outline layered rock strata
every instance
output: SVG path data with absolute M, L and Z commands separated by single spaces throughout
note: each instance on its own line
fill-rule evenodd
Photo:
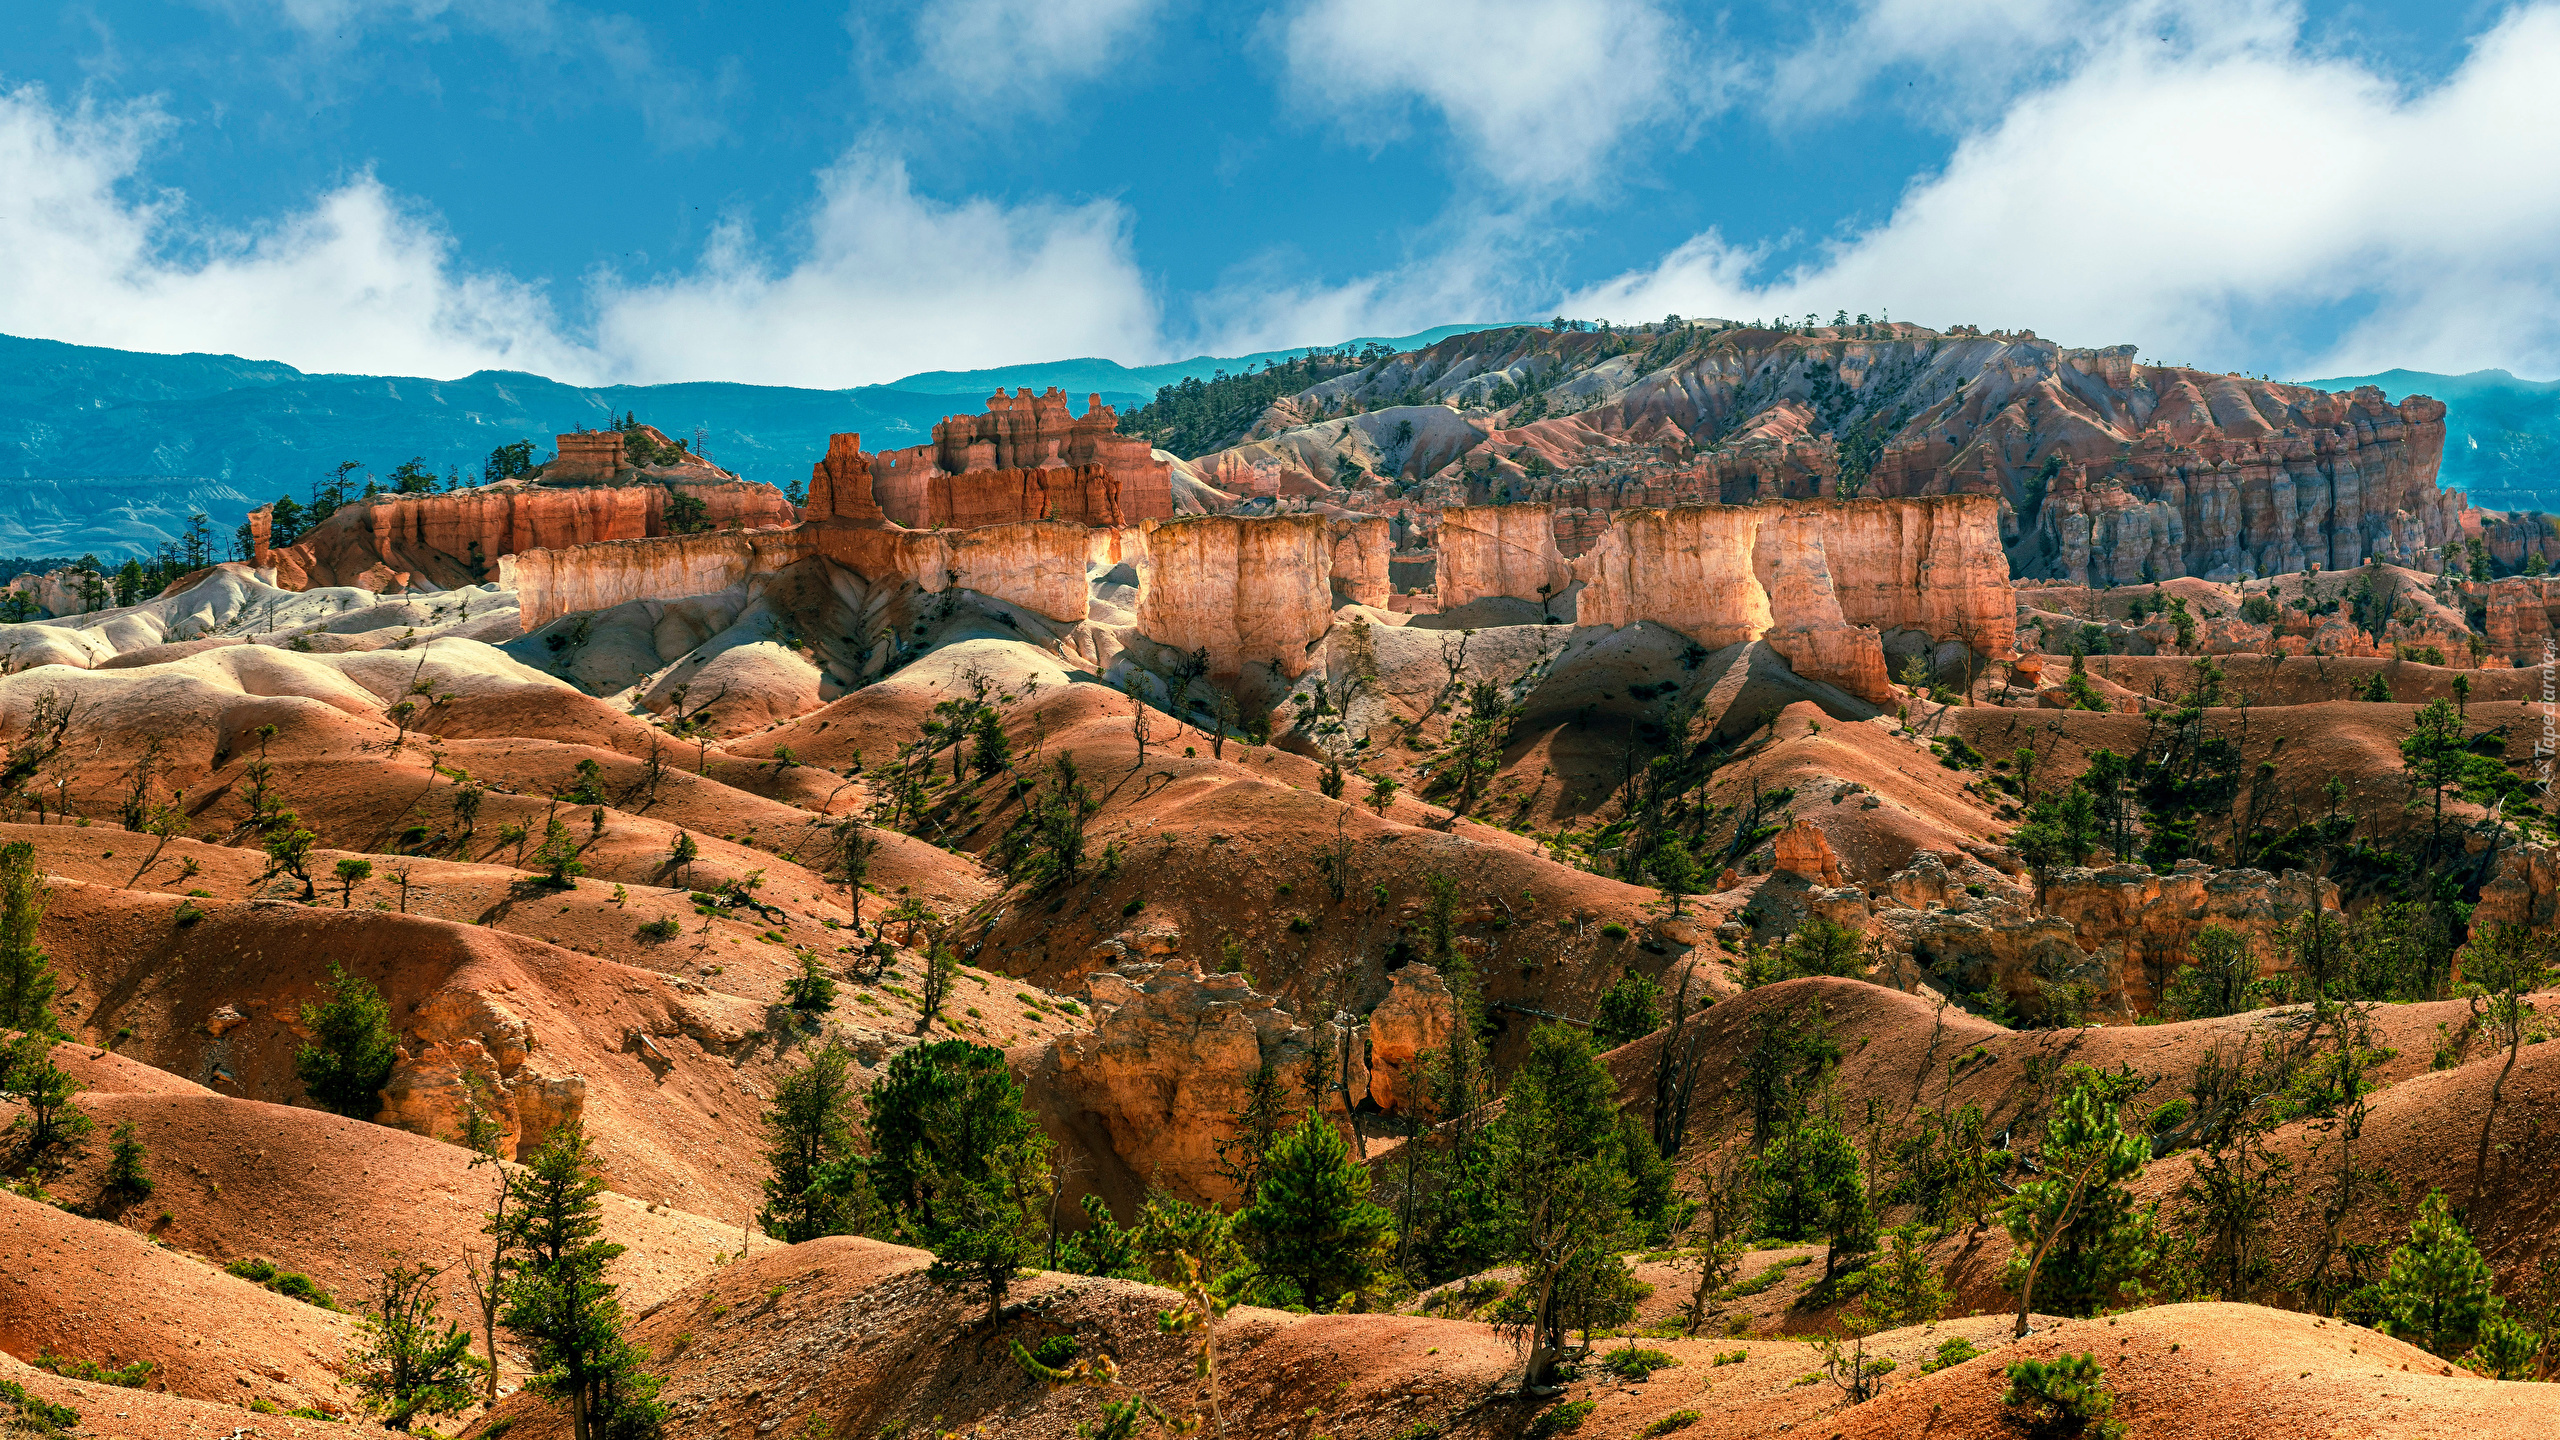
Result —
M 442 494 L 380 495 L 351 502 L 289 547 L 270 546 L 272 508 L 263 506 L 249 518 L 253 566 L 275 569 L 279 587 L 297 590 L 329 585 L 355 585 L 381 593 L 419 583 L 444 588 L 490 580 L 500 557 L 521 552 L 669 535 L 669 504 L 679 494 L 702 503 L 697 523 L 711 532 L 774 529 L 797 523 L 794 508 L 773 487 L 730 480 L 688 483 L 559 488 L 511 483 Z
M 1279 676 L 1295 679 L 1316 663 L 1309 652 L 1330 627 L 1333 607 L 1329 572 L 1333 546 L 1325 519 L 1311 514 L 1263 518 L 1193 517 L 1146 525 L 1148 559 L 1135 615 L 1138 633 L 1182 651 L 1206 651 L 1212 675 L 1233 677 L 1249 664 L 1268 664 Z
M 887 520 L 913 529 L 1049 519 L 1122 527 L 1174 515 L 1170 467 L 1156 460 L 1145 440 L 1118 435 L 1115 410 L 1091 396 L 1084 416 L 1070 415 L 1065 395 L 1055 387 L 1035 397 L 1026 387 L 1012 397 L 997 391 L 984 414 L 951 416 L 936 425 L 931 443 L 869 456 L 872 495 Z

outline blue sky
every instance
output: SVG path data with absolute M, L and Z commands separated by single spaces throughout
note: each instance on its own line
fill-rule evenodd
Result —
M 2406 367 L 2560 373 L 2560 9 L 2553 6 L 1886 0 L 1830 8 L 1679 5 L 1675 0 L 920 0 L 911 4 L 575 3 L 551 0 L 33 0 L 0 21 L 0 331 L 136 349 L 229 351 L 319 369 L 438 375 L 509 366 L 580 382 L 724 379 L 836 387 L 915 372 L 1096 354 L 1135 363 L 1558 312 L 1620 319 L 1870 310 L 1926 322 L 2028 327 L 2074 344 L 2139 343 L 2152 358 L 2301 376 Z

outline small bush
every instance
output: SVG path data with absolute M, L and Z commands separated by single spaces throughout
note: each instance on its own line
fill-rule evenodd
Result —
M 1626 1347 L 1609 1351 L 1600 1362 L 1602 1369 L 1621 1378 L 1641 1380 L 1649 1377 L 1652 1372 L 1659 1369 L 1678 1366 L 1681 1362 L 1662 1350 L 1645 1348 Z
M 338 1311 L 342 1308 L 308 1276 L 299 1272 L 283 1271 L 261 1257 L 243 1257 L 224 1266 L 226 1273 L 259 1285 L 273 1292 L 325 1310 Z
M 1975 1357 L 1983 1352 L 1971 1342 L 1963 1337 L 1953 1337 L 1941 1343 L 1932 1358 L 1922 1362 L 1919 1372 L 1926 1374 L 1949 1368 Z
M 1063 1369 L 1074 1361 L 1080 1353 L 1079 1344 L 1072 1335 L 1056 1335 L 1043 1340 L 1033 1350 L 1034 1358 L 1052 1369 Z
M 1120 913 L 1124 918 L 1133 916 L 1143 909 L 1146 903 L 1144 897 L 1133 897 L 1122 906 Z
M 1748 1358 L 1747 1350 L 1738 1349 L 1732 1351 L 1716 1353 L 1713 1357 L 1713 1365 L 1719 1367 L 1727 1365 L 1745 1363 Z
M 1645 1440 L 1679 1431 L 1696 1424 L 1702 1418 L 1699 1411 L 1692 1409 L 1683 1409 L 1663 1416 L 1648 1426 L 1640 1433 Z
M 1579 1429 L 1586 1422 L 1596 1403 L 1587 1399 L 1557 1405 L 1540 1414 L 1527 1432 L 1534 1437 L 1544 1437 L 1562 1434 Z
M 681 923 L 671 915 L 641 924 L 636 930 L 640 938 L 650 942 L 659 942 L 675 938 L 681 931 Z
M 1287 927 L 1291 933 L 1302 934 L 1312 931 L 1315 927 L 1309 917 L 1303 914 L 1292 915 Z
M 1611 940 L 1626 940 L 1631 933 L 1626 926 L 1618 922 L 1613 921 L 1605 924 L 1601 927 L 1601 934 Z
M 63 1434 L 79 1424 L 80 1414 L 71 1407 L 54 1404 L 29 1394 L 16 1382 L 0 1381 L 0 1401 L 14 1406 L 18 1410 L 20 1423 L 38 1436 L 51 1437 Z
M 2103 1386 L 2101 1369 L 2092 1354 L 2064 1354 L 2049 1362 L 2023 1360 L 2010 1364 L 2005 1371 L 2009 1384 L 2000 1402 L 2022 1420 L 2033 1434 L 2058 1436 L 2088 1433 L 2105 1440 L 2114 1440 L 2124 1432 L 2122 1423 L 2108 1419 L 2115 1397 Z
M 91 1361 L 44 1352 L 39 1353 L 29 1364 L 67 1379 L 127 1388 L 139 1388 L 145 1385 L 156 1364 L 145 1359 L 123 1367 L 104 1366 Z

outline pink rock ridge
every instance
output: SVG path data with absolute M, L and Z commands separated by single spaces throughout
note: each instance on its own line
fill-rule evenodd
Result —
M 1587 552 L 1568 562 L 1559 552 L 1546 506 L 1467 507 L 1443 512 L 1439 591 L 1444 608 L 1495 595 L 1549 603 L 1577 584 L 1574 614 L 1580 624 L 1623 625 L 1650 619 L 1712 648 L 1763 638 L 1800 673 L 1879 705 L 1892 699 L 1881 641 L 1883 631 L 1907 629 L 1993 657 L 2014 651 L 2016 603 L 1998 537 L 1996 501 L 1986 495 L 1741 506 L 1701 506 L 1620 511 Z

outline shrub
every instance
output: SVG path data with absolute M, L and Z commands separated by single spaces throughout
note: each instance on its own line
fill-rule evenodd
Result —
M 122 1367 L 104 1366 L 92 1361 L 63 1356 L 44 1351 L 29 1362 L 35 1367 L 68 1379 L 127 1388 L 139 1388 L 145 1385 L 156 1364 L 144 1359 Z
M 1540 1414 L 1527 1432 L 1534 1437 L 1554 1436 L 1579 1429 L 1585 1422 L 1595 1407 L 1595 1401 L 1585 1399 L 1557 1405 Z
M 1713 1357 L 1713 1365 L 1719 1367 L 1727 1365 L 1745 1363 L 1748 1358 L 1747 1350 L 1738 1349 L 1732 1351 L 1716 1352 Z
M 1921 1364 L 1919 1373 L 1928 1374 L 1957 1365 L 1984 1353 L 1970 1341 L 1960 1336 L 1951 1338 L 1941 1343 L 1932 1357 Z
M 655 943 L 675 938 L 681 931 L 681 923 L 674 917 L 668 916 L 641 924 L 637 929 L 638 936 L 643 940 Z
M 2102 1383 L 2102 1371 L 2092 1354 L 2064 1354 L 2050 1362 L 2023 1360 L 2010 1364 L 2004 1371 L 2009 1384 L 2000 1402 L 2022 1420 L 2033 1434 L 2058 1436 L 2091 1433 L 2103 1440 L 2114 1440 L 2123 1433 L 2123 1423 L 2107 1419 L 2115 1399 Z
M 1692 1409 L 1683 1409 L 1663 1416 L 1640 1432 L 1642 1437 L 1650 1438 L 1670 1434 L 1694 1425 L 1702 1418 L 1699 1411 Z
M 1144 897 L 1133 897 L 1121 907 L 1121 914 L 1124 918 L 1133 916 L 1143 909 L 1146 903 Z
M 1681 1362 L 1662 1350 L 1645 1348 L 1627 1347 L 1609 1351 L 1600 1362 L 1601 1368 L 1621 1378 L 1641 1380 L 1649 1377 L 1652 1372 L 1658 1369 L 1678 1366 Z
M 243 1257 L 224 1266 L 226 1273 L 259 1285 L 273 1292 L 325 1310 L 338 1311 L 343 1308 L 306 1274 L 282 1270 L 261 1257 Z
M 71 1407 L 54 1404 L 29 1394 L 16 1382 L 0 1381 L 0 1401 L 14 1406 L 18 1411 L 20 1424 L 42 1438 L 62 1435 L 80 1423 L 79 1413 Z
M 1072 1335 L 1055 1335 L 1042 1340 L 1032 1351 L 1033 1356 L 1044 1365 L 1054 1369 L 1062 1369 L 1075 1360 L 1080 1352 L 1079 1344 Z
M 1605 937 L 1612 940 L 1626 940 L 1631 933 L 1626 926 L 1618 922 L 1613 921 L 1605 924 L 1601 927 L 1601 934 Z

